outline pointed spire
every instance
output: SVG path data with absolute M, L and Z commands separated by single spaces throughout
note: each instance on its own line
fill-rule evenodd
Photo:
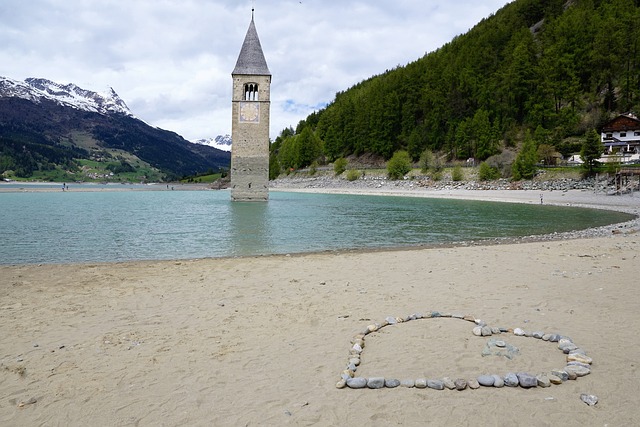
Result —
M 233 69 L 232 75 L 271 75 L 266 62 L 255 26 L 253 18 L 254 12 L 252 8 L 252 19 L 250 24 L 234 70 Z

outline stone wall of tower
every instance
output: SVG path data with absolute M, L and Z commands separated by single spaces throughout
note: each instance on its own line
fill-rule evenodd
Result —
M 233 75 L 232 129 L 231 191 L 232 201 L 268 201 L 269 153 L 270 105 L 270 90 L 271 76 L 265 75 L 261 76 Z M 259 105 L 259 114 L 256 121 L 241 121 L 240 109 L 242 102 L 251 102 Z M 258 83 L 258 101 L 245 101 L 244 85 L 248 83 Z

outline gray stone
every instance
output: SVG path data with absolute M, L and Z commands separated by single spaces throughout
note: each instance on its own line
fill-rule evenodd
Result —
M 576 353 L 571 354 L 571 352 L 567 357 L 567 361 L 570 362 L 578 362 L 583 364 L 588 365 L 592 364 L 593 360 L 591 357 L 582 354 Z
M 532 334 L 533 337 L 539 339 L 543 339 L 541 338 L 545 335 L 544 332 L 540 331 L 534 331 Z
M 581 394 L 580 397 L 583 402 L 590 406 L 592 406 L 596 405 L 598 401 L 598 397 L 594 395 L 585 394 Z
M 454 382 L 456 390 L 461 391 L 466 389 L 467 387 L 467 381 L 463 379 L 456 379 Z
M 456 386 L 454 382 L 451 378 L 447 377 L 444 377 L 443 380 L 442 379 L 444 385 L 447 389 L 452 390 L 456 388 Z
M 552 335 L 550 334 L 544 334 L 541 339 L 545 341 L 549 341 Z
M 551 386 L 551 382 L 549 378 L 548 378 L 546 374 L 541 374 L 536 376 L 537 384 L 540 387 L 546 388 Z
M 591 365 L 575 361 L 569 361 L 568 363 L 567 361 L 567 366 L 579 366 L 584 368 L 591 369 Z
M 490 387 L 494 385 L 495 381 L 495 378 L 491 375 L 481 375 L 477 377 L 477 382 L 481 385 L 486 387 Z
M 502 377 L 494 374 L 493 376 L 494 380 L 494 382 L 493 386 L 497 388 L 501 388 L 504 387 L 505 383 Z
M 400 386 L 401 383 L 400 380 L 396 379 L 386 379 L 384 383 L 385 387 L 390 388 L 396 388 L 396 387 Z
M 499 334 L 501 333 L 500 328 L 494 327 L 492 327 L 491 330 L 493 335 Z
M 509 373 L 505 375 L 504 381 L 504 385 L 508 387 L 517 387 L 519 384 L 519 380 L 516 374 L 514 373 Z
M 427 380 L 424 378 L 420 378 L 415 380 L 415 387 L 418 388 L 423 389 L 427 387 Z
M 506 346 L 506 342 L 502 340 L 499 340 L 495 341 L 495 346 L 497 347 L 504 348 Z
M 336 388 L 341 389 L 345 388 L 347 383 L 348 382 L 344 379 L 342 379 L 336 383 Z
M 400 385 L 403 387 L 407 388 L 411 388 L 415 387 L 415 380 L 411 379 L 405 379 L 403 380 L 402 380 Z
M 560 335 L 556 334 L 551 334 L 549 338 L 549 341 L 552 342 L 558 342 L 560 339 Z
M 390 316 L 385 319 L 388 323 L 390 325 L 395 325 L 397 322 L 395 318 Z
M 587 356 L 586 351 L 580 348 L 572 350 L 569 353 L 569 355 L 578 355 L 576 354 Z
M 519 385 L 523 388 L 528 388 L 537 387 L 538 383 L 536 377 L 530 374 L 524 372 L 520 372 L 516 374 L 519 382 Z
M 384 387 L 385 385 L 385 379 L 382 377 L 373 377 L 368 379 L 367 383 L 367 387 L 371 389 L 379 389 Z
M 578 377 L 582 377 L 587 375 L 591 373 L 590 369 L 582 366 L 571 365 L 567 365 L 564 369 L 571 377 L 572 372 L 573 373 Z
M 468 384 L 469 388 L 475 390 L 481 387 L 480 386 L 480 385 L 476 379 L 470 379 L 469 381 L 468 379 Z
M 433 380 L 429 379 L 431 380 L 427 380 L 427 384 L 428 388 L 438 390 L 444 390 L 445 386 L 444 387 L 444 382 L 439 380 Z
M 551 374 L 561 379 L 563 382 L 569 380 L 569 376 L 567 372 L 563 370 L 553 370 L 552 369 Z
M 478 326 L 477 326 L 473 328 L 472 332 L 474 336 L 482 336 L 482 327 Z
M 351 378 L 347 379 L 347 386 L 350 388 L 354 389 L 358 389 L 365 388 L 367 385 L 367 379 L 362 377 L 354 377 L 356 378 Z
M 515 336 L 523 336 L 525 335 L 525 331 L 523 329 L 519 328 L 515 328 L 513 332 Z
M 555 375 L 552 374 L 548 376 L 548 377 L 551 383 L 552 384 L 559 385 L 563 383 L 563 380 L 559 377 Z

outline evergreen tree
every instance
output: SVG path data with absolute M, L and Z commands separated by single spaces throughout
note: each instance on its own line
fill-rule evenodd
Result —
M 580 155 L 589 174 L 593 174 L 594 168 L 599 164 L 598 160 L 604 152 L 604 145 L 601 140 L 600 134 L 593 128 L 586 136 L 582 145 Z

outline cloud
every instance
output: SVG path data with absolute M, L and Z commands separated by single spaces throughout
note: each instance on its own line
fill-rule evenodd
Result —
M 112 86 L 138 117 L 153 125 L 174 131 L 189 139 L 209 137 L 230 132 L 231 73 L 251 18 L 251 0 L 29 0 L 3 0 L 0 5 L 0 74 L 13 78 L 42 77 L 63 83 L 73 82 L 87 89 L 100 91 Z M 271 135 L 275 138 L 284 127 L 296 126 L 299 120 L 330 102 L 338 91 L 342 91 L 364 79 L 415 60 L 436 49 L 506 4 L 505 0 L 476 1 L 396 0 L 392 1 L 284 0 L 256 0 L 255 22 L 272 76 Z

